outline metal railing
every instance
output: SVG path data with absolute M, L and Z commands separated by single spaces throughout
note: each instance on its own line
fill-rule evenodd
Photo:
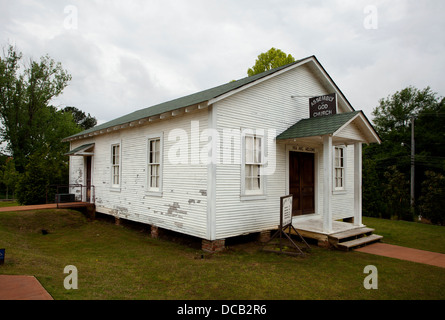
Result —
M 95 186 L 91 185 L 87 186 L 80 184 L 69 184 L 65 185 L 50 185 L 46 192 L 46 203 L 56 203 L 58 208 L 59 203 L 76 202 L 80 202 L 95 203 Z

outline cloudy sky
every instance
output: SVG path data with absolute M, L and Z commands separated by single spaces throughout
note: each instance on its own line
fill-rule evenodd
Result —
M 72 81 L 55 103 L 61 106 L 72 105 L 96 117 L 101 123 L 133 111 L 247 76 L 247 69 L 253 65 L 257 56 L 274 46 L 298 58 L 315 55 L 357 111 L 362 109 L 370 119 L 378 101 L 410 85 L 422 89 L 429 85 L 440 96 L 445 96 L 445 38 L 443 34 L 445 30 L 445 1 L 437 0 L 412 1 L 408 0 L 393 1 L 353 0 L 309 1 L 287 0 L 268 1 L 256 0 L 111 1 L 17 0 L 0 0 L 0 38 L 2 47 L 12 44 L 26 56 L 37 60 L 47 53 L 72 74 Z

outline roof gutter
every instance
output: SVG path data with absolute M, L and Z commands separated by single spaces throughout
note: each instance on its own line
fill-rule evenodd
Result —
M 140 119 L 122 123 L 122 124 L 113 125 L 108 127 L 100 128 L 96 130 L 88 131 L 82 134 L 82 132 L 78 134 L 62 139 L 62 142 L 67 142 L 84 139 L 100 135 L 109 133 L 128 128 L 132 128 L 147 124 L 169 119 L 173 117 L 179 116 L 208 108 L 209 104 L 208 101 L 204 101 L 204 102 L 197 104 L 179 108 L 174 110 L 146 117 Z

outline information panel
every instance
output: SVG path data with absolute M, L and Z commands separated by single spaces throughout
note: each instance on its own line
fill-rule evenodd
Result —
M 287 226 L 288 225 L 292 223 L 292 209 L 293 197 L 292 195 L 288 195 L 280 198 L 281 200 L 281 227 Z

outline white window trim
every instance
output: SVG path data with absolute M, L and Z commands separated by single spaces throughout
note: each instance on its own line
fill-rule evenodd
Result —
M 333 147 L 333 177 L 332 184 L 333 184 L 332 188 L 333 194 L 345 194 L 346 192 L 346 182 L 347 162 L 347 149 L 345 145 L 339 145 Z M 336 187 L 336 174 L 337 170 L 336 163 L 336 148 L 344 150 L 343 151 L 343 175 L 342 180 L 343 184 L 342 187 Z
M 265 163 L 265 156 L 266 152 L 265 145 L 266 138 L 264 133 L 260 134 L 254 130 L 246 129 L 242 131 L 241 140 L 241 200 L 262 200 L 266 199 L 266 176 L 262 174 L 264 169 Z M 246 190 L 245 180 L 246 176 L 246 169 L 245 171 L 246 163 L 246 136 L 257 137 L 261 138 L 261 149 L 260 172 L 260 189 L 256 191 L 252 190 Z
M 119 191 L 121 190 L 122 176 L 122 145 L 120 141 L 111 144 L 110 153 L 110 181 L 111 191 Z M 114 184 L 114 173 L 113 154 L 113 150 L 115 146 L 119 146 L 119 163 L 117 164 L 119 167 L 119 182 L 118 184 Z
M 146 138 L 146 159 L 145 163 L 146 177 L 145 182 L 146 180 L 146 191 L 147 195 L 154 196 L 162 197 L 163 193 L 163 170 L 164 156 L 163 158 L 164 152 L 164 146 L 163 131 L 162 133 L 147 135 Z M 150 188 L 150 172 L 149 167 L 150 151 L 150 141 L 160 139 L 160 146 L 159 155 L 160 159 L 159 168 L 159 187 L 155 188 Z

